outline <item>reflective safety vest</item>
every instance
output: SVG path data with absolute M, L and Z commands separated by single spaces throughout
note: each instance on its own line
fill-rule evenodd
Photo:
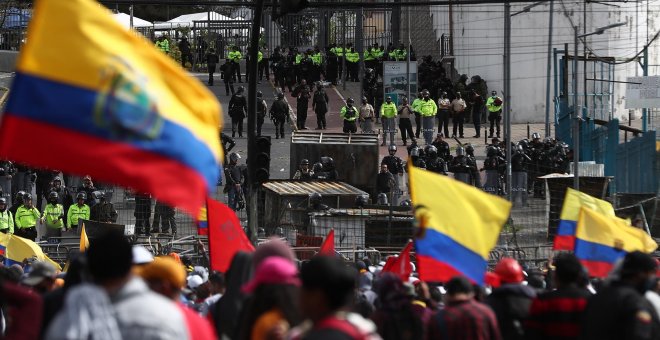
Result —
M 341 57 L 345 56 L 344 55 L 344 49 L 341 47 L 335 47 L 331 49 L 331 53 L 332 51 L 336 56 Z
M 360 58 L 360 56 L 358 52 L 347 52 L 346 55 L 346 60 L 349 62 L 355 63 L 359 62 Z
M 389 57 L 394 60 L 397 61 L 403 61 L 407 59 L 407 51 L 404 49 L 395 49 L 389 53 Z
M 343 106 L 340 112 L 340 117 L 344 119 L 346 121 L 353 121 L 357 120 L 358 116 L 358 112 L 356 107 L 354 106 L 348 108 L 348 106 Z
M 299 53 L 299 55 L 298 53 L 295 57 L 294 65 L 295 64 L 297 65 L 301 63 L 304 57 L 304 55 Z
M 37 221 L 40 217 L 39 211 L 34 207 L 28 209 L 25 205 L 21 205 L 16 212 L 15 221 L 15 225 L 17 229 L 22 229 L 36 226 Z
M 380 111 L 380 115 L 385 118 L 394 118 L 397 114 L 397 108 L 396 106 L 393 102 L 389 103 L 386 102 L 381 105 Z
M 7 233 L 12 234 L 14 233 L 14 219 L 12 213 L 7 209 L 3 210 L 5 211 L 0 212 L 0 230 L 7 230 Z
M 498 112 L 501 110 L 502 106 L 501 103 L 499 106 L 495 104 L 495 100 L 499 99 L 501 102 L 501 98 L 500 98 L 496 96 L 490 96 L 487 101 L 486 106 L 490 113 L 491 112 Z
M 260 51 L 258 51 L 258 56 L 257 61 L 260 62 L 262 61 L 263 57 L 263 53 Z
M 417 98 L 412 102 L 411 107 L 415 113 L 420 113 L 419 108 L 420 103 L 422 100 L 421 98 Z
M 52 228 L 59 229 L 63 227 L 64 223 L 64 207 L 60 204 L 54 204 L 48 203 L 45 208 L 42 216 L 45 220 L 45 223 L 48 228 Z
M 242 53 L 239 51 L 233 51 L 229 52 L 228 56 L 231 61 L 238 63 L 242 58 Z
M 318 66 L 322 64 L 322 55 L 319 51 L 311 56 L 312 61 L 314 65 Z
M 422 116 L 427 117 L 431 116 L 435 116 L 437 112 L 437 106 L 434 100 L 430 98 L 427 100 L 421 99 L 419 104 L 418 109 Z
M 84 203 L 81 207 L 77 204 L 73 204 L 75 205 L 70 206 L 67 215 L 67 226 L 74 227 L 78 225 L 78 220 L 81 219 L 89 220 L 90 216 L 90 209 L 88 205 Z
M 376 54 L 375 56 L 373 49 L 367 49 L 364 53 L 364 61 L 371 61 L 375 59 L 376 58 Z

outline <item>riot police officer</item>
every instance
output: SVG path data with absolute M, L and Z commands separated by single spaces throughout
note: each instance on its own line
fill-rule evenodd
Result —
M 398 199 L 398 192 L 400 189 L 400 182 L 399 177 L 403 175 L 404 170 L 403 167 L 403 163 L 402 159 L 396 156 L 397 148 L 395 145 L 390 145 L 388 148 L 389 155 L 384 157 L 381 162 L 381 165 L 384 164 L 386 165 L 390 173 L 393 175 L 396 187 L 395 188 L 395 198 Z
M 512 201 L 514 205 L 519 203 L 523 206 L 527 206 L 527 166 L 531 159 L 525 154 L 523 145 L 520 142 L 515 149 L 515 153 L 511 156 L 512 178 L 511 188 L 512 192 Z
M 273 102 L 269 111 L 271 118 L 274 122 L 275 126 L 276 139 L 280 138 L 284 138 L 284 124 L 287 119 L 288 121 L 289 112 L 289 108 L 288 104 L 284 101 L 284 94 L 281 92 L 277 92 L 277 100 Z
M 448 170 L 447 165 L 443 158 L 438 156 L 438 152 L 436 147 L 432 145 L 427 145 L 425 148 L 425 160 L 427 168 L 430 171 L 441 174 L 446 175 Z
M 296 172 L 293 177 L 293 179 L 298 180 L 312 180 L 313 178 L 314 173 L 310 168 L 309 160 L 307 159 L 302 159 L 300 163 L 299 168 Z
M 426 164 L 424 160 L 420 155 L 420 150 L 418 146 L 414 144 L 413 144 L 410 150 L 410 157 L 413 163 L 412 165 L 419 168 L 426 169 Z
M 357 128 L 356 121 L 359 115 L 357 108 L 353 105 L 355 101 L 351 98 L 347 98 L 346 105 L 342 108 L 340 112 L 340 116 L 343 120 L 343 133 L 357 133 Z
M 242 158 L 238 153 L 232 152 L 229 156 L 229 165 L 226 167 L 225 172 L 227 183 L 224 190 L 228 195 L 228 204 L 231 209 L 238 212 L 241 208 L 241 203 L 243 199 L 242 190 L 243 174 L 238 164 L 238 160 Z
M 232 122 L 232 138 L 236 137 L 236 132 L 238 132 L 240 138 L 242 137 L 243 127 L 243 122 L 247 112 L 247 100 L 243 94 L 245 90 L 244 86 L 239 86 L 235 94 L 231 98 L 229 104 L 229 114 L 231 118 Z
M 300 83 L 294 90 L 292 94 L 297 99 L 296 103 L 297 113 L 296 111 L 297 119 L 297 126 L 298 130 L 305 130 L 308 128 L 306 126 L 307 112 L 309 105 L 309 100 L 311 97 L 311 91 L 305 79 L 302 79 Z
M 481 178 L 476 161 L 476 158 L 474 154 L 474 147 L 470 144 L 465 145 L 466 156 L 468 159 L 468 164 L 470 168 L 470 172 L 473 185 L 478 188 L 481 188 Z
M 435 147 L 437 149 L 439 157 L 443 158 L 445 162 L 450 162 L 452 157 L 450 152 L 450 148 L 448 143 L 442 138 L 444 137 L 443 133 L 438 133 L 435 140 L 433 141 L 431 145 Z
M 467 184 L 471 184 L 470 169 L 468 162 L 468 159 L 465 154 L 465 150 L 462 146 L 458 146 L 456 150 L 456 155 L 451 162 L 450 171 L 454 173 L 454 179 L 458 180 Z
M 501 156 L 498 147 L 491 145 L 487 147 L 486 155 L 487 157 L 484 163 L 482 170 L 486 170 L 486 178 L 483 190 L 492 194 L 499 194 L 503 192 L 502 188 L 501 173 L 505 165 L 505 163 Z

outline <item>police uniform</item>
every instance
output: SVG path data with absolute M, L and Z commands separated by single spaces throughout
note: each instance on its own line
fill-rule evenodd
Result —
M 14 219 L 13 214 L 9 210 L 5 208 L 3 211 L 0 211 L 0 232 L 7 234 L 13 234 L 14 232 Z
M 270 110 L 270 114 L 275 126 L 276 139 L 282 137 L 280 138 L 284 138 L 284 124 L 288 116 L 289 111 L 289 107 L 287 103 L 282 99 L 276 99 L 271 106 Z
M 388 103 L 386 102 L 381 105 L 380 111 L 380 115 L 382 120 L 383 134 L 383 141 L 381 145 L 386 145 L 387 135 L 388 133 L 390 136 L 390 145 L 395 145 L 394 136 L 396 131 L 396 127 L 395 118 L 397 115 L 397 109 L 396 105 L 392 102 Z
M 357 108 L 354 106 L 349 106 L 347 105 L 341 108 L 340 116 L 343 120 L 343 133 L 357 133 L 357 128 L 356 121 L 359 115 Z
M 434 100 L 430 98 L 425 98 L 420 101 L 418 107 L 421 117 L 423 121 L 423 134 L 425 141 L 427 145 L 431 145 L 433 139 L 434 127 L 434 123 L 435 117 L 437 113 L 437 106 Z
M 497 137 L 500 137 L 500 125 L 502 109 L 502 99 L 495 95 L 488 98 L 486 105 L 487 109 L 488 109 L 489 113 L 488 119 L 490 123 L 490 127 L 489 131 L 490 135 L 489 138 L 493 136 L 494 129 L 496 126 L 496 131 Z
M 35 241 L 37 236 L 36 225 L 40 217 L 40 213 L 36 207 L 29 208 L 22 204 L 17 210 L 15 217 L 15 234 L 18 236 Z
M 83 203 L 82 205 L 75 204 L 69 207 L 67 214 L 66 225 L 70 228 L 77 228 L 80 219 L 86 220 L 90 220 L 90 210 L 89 206 Z

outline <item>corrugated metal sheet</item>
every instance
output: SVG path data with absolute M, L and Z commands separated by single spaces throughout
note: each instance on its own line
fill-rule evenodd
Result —
M 378 135 L 374 134 L 355 134 L 333 133 L 299 131 L 297 132 L 293 132 L 292 137 L 292 143 L 311 144 L 328 144 L 361 145 L 377 145 L 378 141 Z
M 312 193 L 319 193 L 322 195 L 367 195 L 367 193 L 348 184 L 341 182 L 309 181 L 271 181 L 263 184 L 264 188 L 272 191 L 279 195 L 306 196 Z
M 605 168 L 604 164 L 598 164 L 593 161 L 582 161 L 578 163 L 579 171 L 579 176 L 581 177 L 585 176 L 590 177 L 601 177 L 605 176 Z M 572 175 L 574 164 L 573 166 L 573 162 L 570 162 L 569 170 Z

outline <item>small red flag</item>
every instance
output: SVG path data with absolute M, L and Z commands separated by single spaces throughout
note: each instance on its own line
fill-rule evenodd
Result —
M 385 265 L 381 271 L 382 272 L 390 272 L 395 274 L 399 276 L 403 282 L 408 282 L 409 277 L 412 273 L 412 266 L 410 260 L 410 254 L 412 247 L 413 242 L 408 242 L 397 258 L 393 256 L 388 258 Z
M 212 270 L 226 272 L 235 254 L 240 251 L 247 252 L 251 252 L 256 250 L 241 227 L 239 220 L 234 211 L 225 205 L 210 198 L 207 198 L 208 228 L 209 250 L 210 265 Z
M 320 248 L 319 253 L 321 255 L 325 255 L 334 256 L 335 252 L 334 241 L 334 229 L 331 229 L 322 244 Z

